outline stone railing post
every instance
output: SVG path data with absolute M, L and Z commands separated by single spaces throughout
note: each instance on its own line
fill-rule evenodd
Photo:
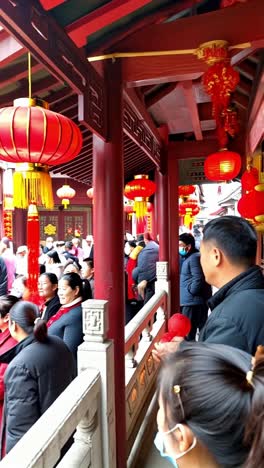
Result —
M 82 303 L 83 315 L 83 324 L 84 342 L 78 347 L 78 374 L 87 368 L 94 368 L 99 370 L 101 377 L 102 384 L 101 401 L 101 419 L 103 450 L 103 468 L 116 468 L 116 437 L 115 414 L 115 406 L 114 397 L 115 393 L 114 384 L 114 346 L 112 340 L 107 340 L 108 322 L 108 302 L 104 300 L 88 300 Z
M 167 310 L 167 318 L 171 317 L 170 316 L 170 295 L 171 293 L 169 277 L 169 263 L 166 261 L 160 261 L 156 263 L 156 272 L 157 280 L 155 284 L 155 292 L 160 292 L 158 291 L 164 290 L 166 291 L 168 295 Z M 160 308 L 157 312 L 157 320 L 162 319 L 162 321 L 165 317 L 164 310 L 163 313 L 161 309 Z

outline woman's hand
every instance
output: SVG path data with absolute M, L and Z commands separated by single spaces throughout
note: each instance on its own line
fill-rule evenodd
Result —
M 169 342 L 161 343 L 159 342 L 154 344 L 155 348 L 155 349 L 152 350 L 152 354 L 155 361 L 159 362 L 166 357 L 169 353 L 173 353 L 177 351 L 180 344 L 183 340 L 183 338 L 181 337 L 175 337 Z

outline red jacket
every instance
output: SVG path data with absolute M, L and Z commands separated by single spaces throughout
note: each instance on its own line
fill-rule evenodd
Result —
M 4 332 L 0 333 L 0 354 L 2 354 L 14 347 L 16 344 L 17 346 L 17 341 L 16 341 L 11 337 L 9 329 L 7 328 Z M 0 363 L 0 434 L 1 432 L 2 420 L 2 416 L 4 400 L 4 374 L 8 365 L 5 363 Z

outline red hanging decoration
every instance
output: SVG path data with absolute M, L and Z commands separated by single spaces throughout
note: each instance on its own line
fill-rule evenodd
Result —
M 14 239 L 13 238 L 13 215 L 11 210 L 5 210 L 4 208 L 3 213 L 3 225 L 4 237 L 6 237 L 10 240 Z
M 241 159 L 239 154 L 225 149 L 212 154 L 206 158 L 204 165 L 204 170 L 206 178 L 209 180 L 217 182 L 222 182 L 234 179 L 239 173 L 241 168 Z
M 192 229 L 194 218 L 200 212 L 200 208 L 196 199 L 191 198 L 184 201 L 179 204 L 179 215 L 184 217 L 184 225 L 190 229 Z
M 124 195 L 129 199 L 134 201 L 134 209 L 137 218 L 143 218 L 147 212 L 147 202 L 149 197 L 155 193 L 156 187 L 155 183 L 148 179 L 148 175 L 135 175 L 134 180 L 127 183 L 124 190 Z
M 242 190 L 246 192 L 252 191 L 254 188 L 259 182 L 259 174 L 257 168 L 250 166 L 249 167 L 243 174 L 241 178 L 241 182 Z
M 62 199 L 62 204 L 66 210 L 70 203 L 70 199 L 71 199 L 76 195 L 76 191 L 68 185 L 66 184 L 59 188 L 56 193 L 58 197 Z
M 39 217 L 37 208 L 35 204 L 30 204 L 28 209 L 27 224 L 27 235 L 28 257 L 28 276 L 27 285 L 30 295 L 29 300 L 37 304 L 38 304 L 39 300 L 38 289 L 39 265 L 38 261 L 39 257 L 40 230 L 39 223 Z
M 241 198 L 238 203 L 237 208 L 240 214 L 245 218 L 250 219 L 257 222 L 264 222 L 264 191 L 260 191 L 255 188 L 248 193 L 244 194 Z M 256 186 L 257 188 L 262 186 L 262 184 Z
M 27 208 L 29 204 L 32 200 L 36 201 L 36 194 L 38 194 L 39 200 L 46 208 L 53 208 L 53 201 L 50 182 L 48 187 L 47 185 L 50 178 L 46 167 L 65 163 L 75 158 L 78 154 L 82 146 L 82 136 L 80 130 L 74 122 L 65 116 L 48 110 L 48 104 L 43 101 L 28 98 L 14 101 L 14 106 L 0 109 L 0 154 L 1 160 L 13 163 L 29 163 L 29 167 L 14 175 L 14 199 L 15 207 L 22 208 Z
M 183 186 L 179 186 L 178 189 L 179 196 L 186 197 L 187 197 L 195 192 L 195 186 L 191 185 L 185 185 Z
M 216 122 L 216 131 L 221 149 L 226 146 L 228 142 L 228 134 L 233 138 L 238 131 L 237 115 L 235 109 L 229 107 L 231 95 L 235 90 L 239 82 L 239 73 L 230 65 L 230 61 L 228 57 L 228 42 L 220 40 L 206 42 L 200 45 L 197 51 L 197 55 L 199 59 L 203 59 L 209 66 L 208 70 L 203 74 L 202 82 L 205 90 L 212 100 L 212 114 Z

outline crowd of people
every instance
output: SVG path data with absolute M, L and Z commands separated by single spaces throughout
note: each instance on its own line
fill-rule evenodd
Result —
M 162 457 L 166 457 L 172 465 L 181 468 L 240 468 L 259 468 L 264 466 L 264 450 L 263 445 L 264 423 L 263 413 L 264 403 L 264 321 L 263 313 L 264 293 L 264 278 L 261 268 L 256 265 L 257 236 L 253 226 L 245 219 L 233 216 L 225 216 L 210 221 L 205 225 L 200 246 L 200 273 L 204 282 L 215 288 L 216 292 L 208 300 L 210 313 L 195 340 L 191 341 L 178 337 L 169 342 L 155 344 L 153 358 L 162 363 L 158 387 L 159 409 L 157 417 L 158 432 L 154 442 Z M 197 273 L 198 263 L 194 256 L 199 257 L 189 236 L 180 236 L 179 254 L 193 259 L 184 270 L 185 258 L 181 267 L 184 274 L 180 284 L 196 297 L 196 286 L 186 280 L 187 273 L 193 268 Z M 182 313 L 186 303 L 190 299 L 181 298 Z M 198 310 L 193 308 L 190 312 L 194 314 Z

